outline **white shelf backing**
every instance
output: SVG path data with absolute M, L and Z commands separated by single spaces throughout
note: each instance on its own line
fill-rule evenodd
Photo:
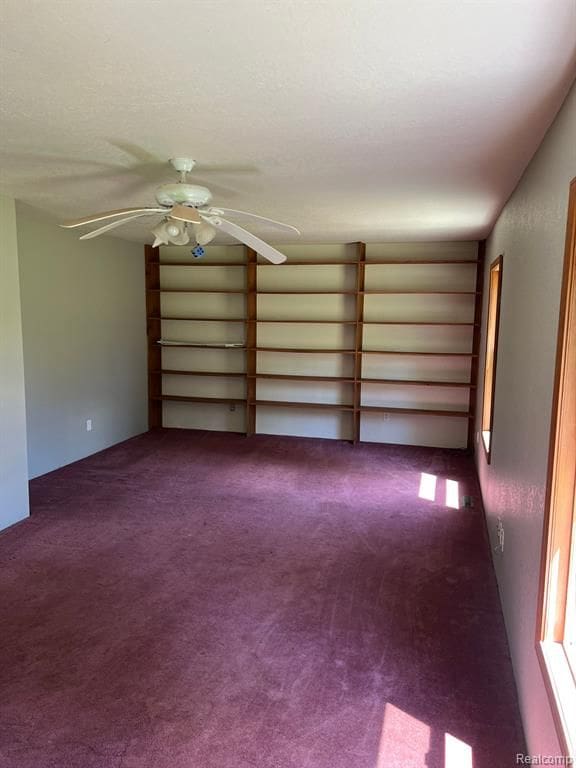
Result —
M 360 425 L 360 440 L 366 442 L 387 443 L 449 448 L 465 448 L 467 444 L 467 436 L 468 424 L 465 418 L 457 417 L 410 414 L 362 413 Z
M 308 295 L 265 295 L 259 294 L 257 300 L 257 319 L 288 320 L 296 319 L 327 320 L 337 321 L 345 319 L 352 321 L 355 317 L 355 297 L 350 295 Z M 282 285 L 281 276 L 274 277 L 280 290 Z M 305 265 L 302 270 L 309 269 Z
M 412 295 L 408 294 L 398 295 L 371 294 L 364 297 L 364 321 L 447 322 L 474 322 L 474 296 L 458 295 Z
M 423 357 L 425 356 L 412 357 L 405 355 L 382 355 L 372 354 L 363 356 L 362 367 L 362 377 L 367 378 L 396 379 L 403 380 L 447 381 L 466 382 L 470 381 L 471 359 L 467 358 Z
M 257 373 L 265 373 L 329 376 L 353 377 L 353 355 L 329 354 L 309 354 L 265 352 L 257 352 Z
M 406 264 L 374 265 L 366 264 L 366 290 L 387 290 L 460 291 L 475 291 L 476 264 L 432 264 L 428 265 Z
M 391 326 L 365 325 L 363 329 L 363 346 L 364 350 L 384 349 L 388 350 L 425 351 L 456 353 L 468 353 L 472 351 L 473 327 L 459 326 Z
M 162 329 L 162 338 L 169 340 L 191 341 L 209 343 L 245 343 L 245 328 L 243 323 L 215 321 L 205 322 L 188 322 L 177 320 L 163 320 L 161 325 Z
M 291 402 L 330 404 L 352 403 L 353 384 L 341 382 L 314 382 L 278 380 L 266 380 L 257 380 L 256 391 L 258 400 L 281 400 Z
M 196 260 L 191 253 L 193 245 L 191 244 L 187 246 L 160 246 L 160 265 L 164 262 L 194 262 L 194 265 L 199 264 L 206 264 L 210 263 L 215 265 L 219 262 L 236 262 L 241 265 L 246 263 L 245 247 L 241 245 L 209 245 L 205 247 L 206 255 L 200 259 Z
M 182 267 L 164 266 L 160 267 L 162 289 L 191 290 L 223 289 L 234 290 L 245 290 L 245 266 L 232 267 L 224 266 L 220 267 L 203 265 L 200 269 L 193 266 Z
M 213 293 L 195 294 L 165 293 L 161 296 L 161 316 L 178 317 L 223 318 L 221 317 L 240 318 L 245 317 L 246 309 L 246 297 L 238 294 L 223 294 Z
M 366 243 L 366 261 L 379 260 L 459 260 L 468 259 L 473 260 L 477 258 L 478 250 L 478 245 L 476 241 L 463 242 L 401 243 L 384 243 L 376 244 Z
M 162 394 L 167 395 L 226 398 L 240 399 L 246 397 L 246 384 L 242 378 L 211 377 L 184 375 L 163 374 L 162 379 Z
M 258 291 L 276 290 L 299 291 L 305 292 L 314 290 L 325 291 L 354 291 L 356 283 L 356 265 L 350 265 L 309 265 L 301 266 L 297 265 L 293 266 L 288 262 L 281 266 L 280 270 L 276 271 L 270 268 L 258 266 Z
M 273 406 L 258 406 L 256 413 L 256 432 L 262 434 L 271 434 L 351 440 L 353 435 L 353 414 L 346 412 L 317 410 L 309 408 L 285 407 L 275 405 Z
M 233 412 L 227 404 L 215 403 L 198 403 L 165 401 L 162 403 L 163 409 L 163 426 L 170 428 L 201 429 L 219 431 L 246 432 L 246 407 L 242 404 L 235 404 Z
M 468 389 L 459 388 L 424 386 L 417 386 L 413 385 L 407 386 L 388 384 L 376 384 L 363 382 L 361 392 L 361 404 L 368 406 L 381 406 L 401 408 L 410 408 L 453 411 L 457 410 L 467 413 L 469 408 Z
M 278 324 L 259 324 L 257 334 L 258 346 L 267 347 L 296 348 L 310 348 L 345 349 L 354 347 L 354 326 L 321 324 L 313 325 L 304 324 L 300 325 L 290 324 L 286 325 Z
M 214 371 L 245 372 L 245 353 L 241 351 L 231 351 L 223 349 L 181 348 L 170 348 L 162 347 L 162 368 L 171 370 L 204 371 Z

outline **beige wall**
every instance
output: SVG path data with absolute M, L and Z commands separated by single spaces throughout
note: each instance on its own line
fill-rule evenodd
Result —
M 0 530 L 28 516 L 28 475 L 26 445 L 26 427 L 21 316 L 15 207 L 14 200 L 0 195 Z
M 80 243 L 76 232 L 60 229 L 52 219 L 30 207 L 19 203 L 17 209 L 18 249 L 19 253 L 27 414 L 29 471 L 33 478 L 147 430 L 145 298 L 143 246 L 107 236 Z M 93 431 L 86 431 L 87 419 L 92 419 Z
M 535 651 L 535 627 L 549 433 L 569 182 L 576 174 L 576 93 L 573 89 L 514 193 L 501 214 L 488 243 L 487 265 L 500 254 L 504 254 L 502 297 L 491 466 L 487 466 L 482 450 L 478 450 L 478 467 L 490 533 L 494 544 L 497 519 L 501 516 L 505 532 L 505 553 L 494 555 L 529 752 L 556 755 L 558 745 L 549 705 Z

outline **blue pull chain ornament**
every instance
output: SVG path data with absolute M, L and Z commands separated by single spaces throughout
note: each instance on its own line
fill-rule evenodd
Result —
M 203 257 L 205 254 L 205 250 L 202 246 L 198 245 L 192 249 L 191 253 L 193 257 L 198 259 Z

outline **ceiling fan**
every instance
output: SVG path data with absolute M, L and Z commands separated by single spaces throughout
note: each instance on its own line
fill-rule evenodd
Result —
M 187 175 L 194 167 L 196 161 L 186 157 L 170 159 L 170 163 L 180 176 L 179 182 L 162 184 L 155 190 L 156 206 L 117 209 L 65 222 L 60 225 L 65 228 L 74 228 L 106 221 L 104 225 L 82 235 L 81 240 L 91 239 L 133 220 L 143 217 L 162 215 L 161 221 L 150 230 L 154 236 L 154 247 L 161 245 L 187 245 L 193 239 L 196 244 L 191 253 L 197 257 L 204 255 L 203 247 L 213 240 L 219 230 L 250 247 L 273 264 L 286 262 L 286 256 L 253 234 L 223 216 L 242 216 L 269 223 L 276 227 L 301 234 L 296 227 L 259 215 L 234 209 L 211 206 L 212 194 L 207 187 L 187 183 Z

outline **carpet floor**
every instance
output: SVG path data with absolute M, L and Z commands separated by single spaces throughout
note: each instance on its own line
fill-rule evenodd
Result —
M 335 441 L 169 430 L 161 430 L 135 438 L 31 482 L 32 518 L 0 535 L 2 590 L 0 610 L 0 767 L 5 768 L 511 768 L 524 746 L 508 649 L 472 460 L 455 451 L 372 445 L 353 446 Z M 457 508 L 456 497 L 471 496 L 475 506 Z

